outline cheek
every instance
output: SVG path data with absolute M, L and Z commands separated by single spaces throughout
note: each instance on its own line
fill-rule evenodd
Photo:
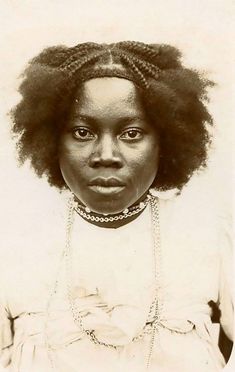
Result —
M 158 166 L 159 158 L 159 146 L 157 142 L 151 142 L 146 144 L 137 154 L 135 163 L 137 168 L 141 168 L 144 172 L 144 174 L 152 173 L 156 174 Z
M 75 169 L 85 163 L 85 160 L 80 156 L 77 155 L 79 154 L 63 154 L 60 158 L 60 165 L 66 168 Z
M 129 171 L 132 175 L 132 184 L 133 188 L 135 188 L 137 193 L 142 193 L 146 191 L 152 184 L 157 174 L 159 157 L 159 153 L 158 146 L 155 145 L 154 147 L 148 147 L 143 151 L 139 152 L 137 156 L 129 162 Z
M 65 139 L 63 143 L 61 144 L 60 149 L 59 159 L 60 167 L 66 169 L 71 170 L 79 168 L 83 166 L 87 163 L 89 155 L 89 149 L 85 149 L 81 146 L 78 148 L 77 144 Z
M 85 179 L 84 171 L 84 167 L 81 161 L 76 157 L 69 156 L 63 155 L 60 159 L 60 167 L 61 173 L 66 184 L 69 189 L 75 194 L 79 194 L 84 184 L 84 177 Z
M 82 160 L 76 151 L 69 148 L 65 146 L 64 145 L 61 149 L 59 157 L 59 164 L 61 172 L 66 184 L 71 188 L 71 186 L 75 183 L 77 178 L 80 178 L 80 171 L 83 167 L 82 164 Z

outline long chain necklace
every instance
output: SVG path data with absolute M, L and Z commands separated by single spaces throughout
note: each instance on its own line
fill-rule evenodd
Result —
M 159 323 L 161 310 L 160 307 L 159 295 L 161 270 L 156 268 L 161 266 L 160 237 L 159 208 L 158 207 L 158 199 L 152 195 L 147 201 L 150 202 L 151 210 L 153 245 L 154 274 L 155 288 L 155 295 L 150 307 L 145 326 L 140 334 L 133 338 L 133 342 L 142 339 L 147 334 L 151 334 L 149 349 L 146 360 L 146 369 L 148 369 L 150 365 L 155 343 L 156 335 Z M 71 238 L 74 216 L 74 210 L 78 207 L 73 197 L 69 199 L 68 208 L 68 216 L 66 228 L 66 239 L 65 248 L 63 252 L 63 256 L 66 261 L 67 295 L 74 322 L 79 328 L 94 344 L 113 349 L 118 349 L 116 345 L 111 344 L 100 341 L 96 336 L 93 330 L 86 330 L 83 324 L 83 318 L 80 314 L 79 310 L 76 305 L 72 293 L 72 257 Z M 47 348 L 52 370 L 55 370 L 52 355 L 52 350 L 47 341 Z M 56 293 L 58 285 L 58 277 L 57 279 L 48 303 L 48 311 L 49 309 L 49 304 L 54 293 Z

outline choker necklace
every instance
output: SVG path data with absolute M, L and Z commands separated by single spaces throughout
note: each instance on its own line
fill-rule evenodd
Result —
M 94 212 L 92 212 L 89 208 L 84 206 L 80 204 L 75 200 L 74 203 L 74 208 L 75 210 L 79 215 L 87 220 L 103 223 L 107 223 L 124 219 L 131 217 L 141 212 L 147 205 L 151 199 L 151 195 L 148 193 L 145 199 L 136 205 L 134 205 L 124 209 L 123 211 L 117 214 L 108 216 L 104 214 L 102 217 L 101 217 Z

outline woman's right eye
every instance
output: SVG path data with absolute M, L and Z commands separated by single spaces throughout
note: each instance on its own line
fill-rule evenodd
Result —
M 94 134 L 88 129 L 83 127 L 78 127 L 73 129 L 73 135 L 75 139 L 84 140 L 89 140 L 94 138 Z

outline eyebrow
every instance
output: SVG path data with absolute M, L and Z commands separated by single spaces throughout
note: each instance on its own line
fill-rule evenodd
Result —
M 74 119 L 80 119 L 88 123 L 90 123 L 92 124 L 97 122 L 98 121 L 96 117 L 90 116 L 91 115 L 77 114 L 75 113 L 73 116 Z M 122 123 L 125 124 L 131 123 L 137 120 L 143 120 L 145 119 L 144 116 L 134 115 L 127 115 L 120 118 Z

